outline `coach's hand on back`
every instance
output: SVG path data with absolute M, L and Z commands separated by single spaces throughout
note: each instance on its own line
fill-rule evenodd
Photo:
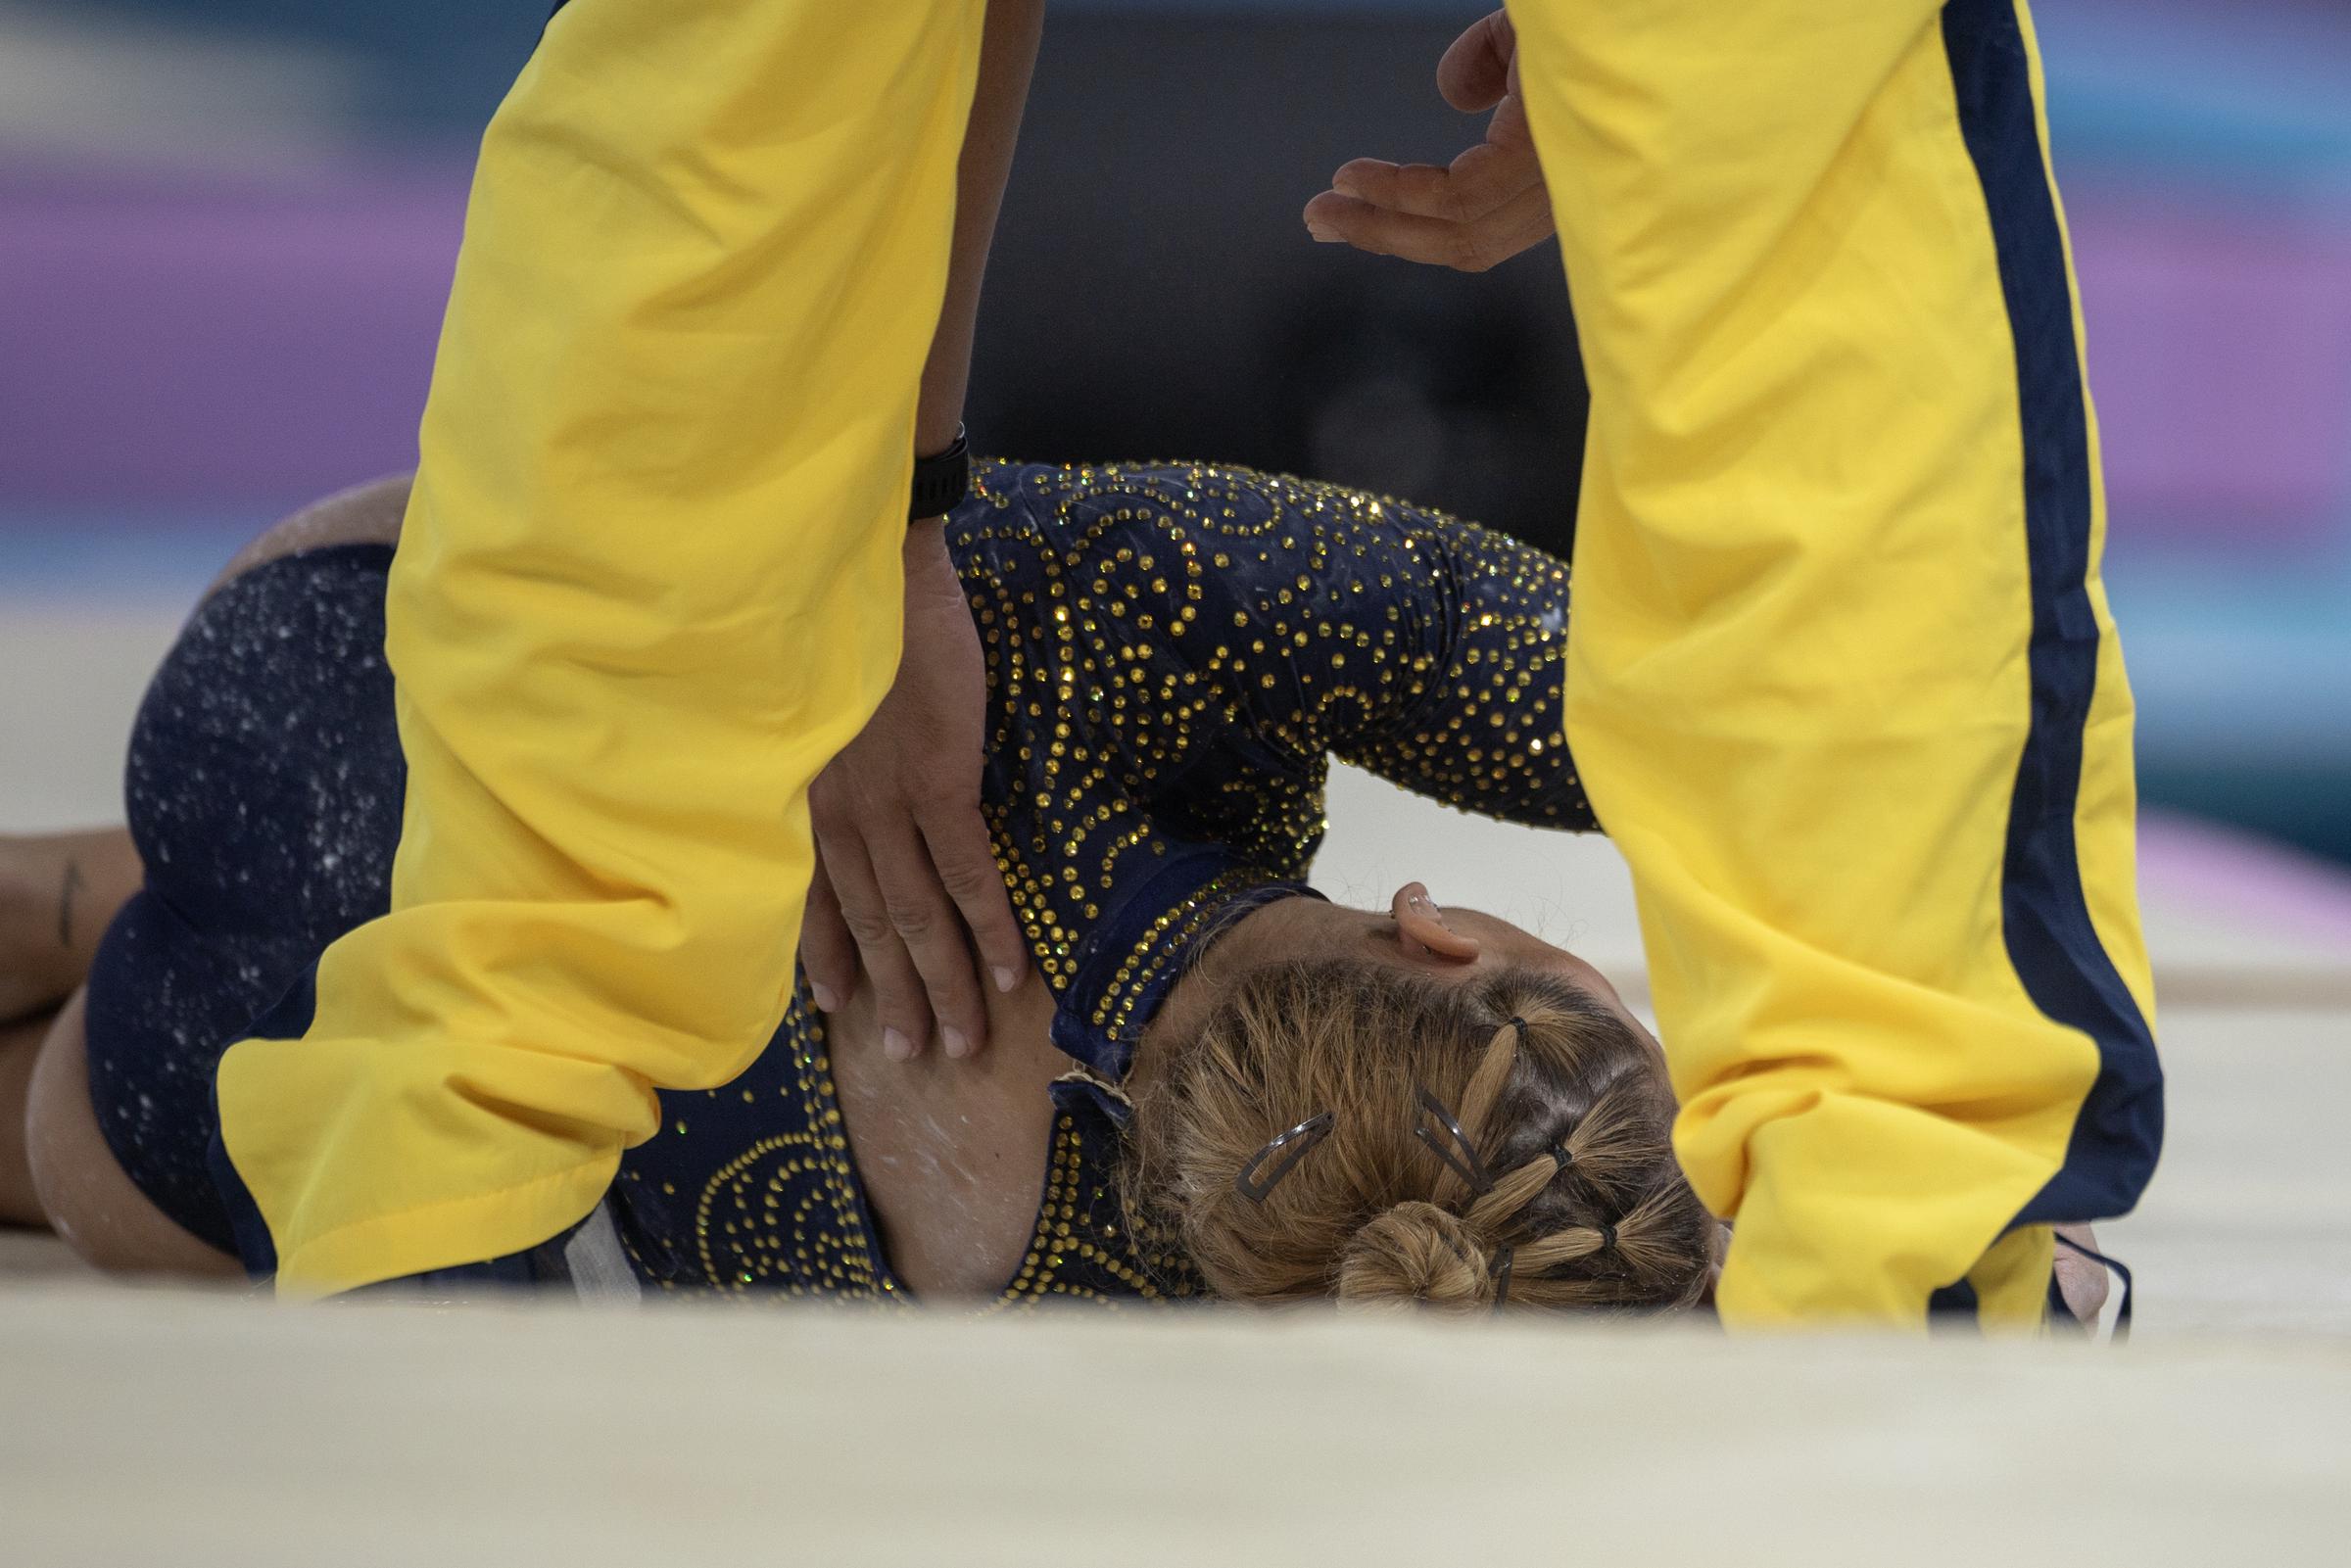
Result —
M 936 1040 L 949 1057 L 971 1057 L 986 1043 L 984 982 L 1013 991 L 1027 969 L 1027 953 L 980 810 L 985 712 L 985 674 L 981 644 L 938 520 L 914 524 L 907 538 L 904 650 L 894 685 L 862 734 L 817 778 L 809 797 L 819 861 L 801 935 L 801 962 L 819 1007 L 832 1013 L 853 996 L 861 974 L 873 989 L 887 1056 L 907 1061 Z

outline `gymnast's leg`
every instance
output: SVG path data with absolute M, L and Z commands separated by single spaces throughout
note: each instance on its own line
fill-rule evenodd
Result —
M 0 1224 L 41 1225 L 47 1222 L 34 1191 L 27 1151 L 26 1108 L 36 1060 L 63 1002 L 82 983 L 106 925 L 138 884 L 142 870 L 126 831 L 111 829 L 80 832 L 0 836 Z
M 86 1260 L 112 1272 L 220 1277 L 239 1272 L 235 1259 L 198 1240 L 165 1214 L 126 1175 L 103 1137 L 92 1106 L 84 1047 L 85 996 L 81 988 L 102 933 L 138 885 L 142 869 L 126 831 L 107 830 L 92 832 L 0 839 L 0 881 L 14 882 L 19 892 L 45 890 L 51 921 L 0 925 L 0 977 L 48 1003 L 64 984 L 64 1004 L 0 1024 L 0 1223 L 52 1228 Z
M 47 1029 L 24 1103 L 27 1174 L 38 1209 L 24 1221 L 47 1224 L 84 1259 L 111 1273 L 238 1279 L 244 1271 L 235 1258 L 196 1237 L 167 1214 L 125 1172 L 104 1136 L 93 1108 L 85 1045 L 85 997 L 77 990 Z
M 138 884 L 142 870 L 127 833 L 119 828 L 87 832 L 31 835 L 0 835 L 0 1022 L 19 1020 L 32 1013 L 53 1011 L 86 975 L 104 927 Z
M 37 1197 L 29 1165 L 26 1110 L 34 1065 L 54 1015 L 42 1012 L 0 1026 L 0 1225 L 46 1227 L 48 1220 Z
M 93 1264 L 116 1272 L 213 1275 L 237 1272 L 235 1259 L 189 1228 L 217 1208 L 203 1172 L 213 1063 L 231 1035 L 333 931 L 302 931 L 295 912 L 320 908 L 319 888 L 337 883 L 316 861 L 344 861 L 342 882 L 367 879 L 348 842 L 319 827 L 353 820 L 337 790 L 335 769 L 377 760 L 348 741 L 355 692 L 366 695 L 365 673 L 346 666 L 373 656 L 382 568 L 350 583 L 312 574 L 222 617 L 200 608 L 160 671 L 131 736 L 127 808 L 135 829 L 0 840 L 0 985 L 46 1008 L 0 1030 L 0 1221 L 52 1226 Z M 206 601 L 248 574 L 300 551 L 395 543 L 408 481 L 396 476 L 339 493 L 279 523 L 242 549 L 207 592 Z M 341 641 L 307 634 L 303 611 L 327 609 L 329 599 L 354 613 L 317 616 Z M 163 887 L 151 886 L 140 844 L 159 856 Z M 251 884 L 260 894 L 240 908 L 232 889 Z

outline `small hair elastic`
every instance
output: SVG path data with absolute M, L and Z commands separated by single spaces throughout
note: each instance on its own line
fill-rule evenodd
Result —
M 1606 1252 L 1614 1250 L 1617 1245 L 1617 1233 L 1615 1225 L 1611 1222 L 1604 1221 L 1597 1224 L 1602 1240 L 1600 1251 Z
M 1551 1146 L 1548 1152 L 1555 1161 L 1555 1180 L 1559 1173 L 1567 1170 L 1574 1164 L 1574 1154 L 1566 1147 L 1564 1139 Z
M 1234 1190 L 1244 1199 L 1262 1205 L 1274 1187 L 1292 1171 L 1309 1151 L 1331 1132 L 1336 1122 L 1332 1113 L 1325 1112 L 1304 1119 L 1269 1141 L 1245 1164 L 1233 1179 Z M 1280 1163 L 1269 1173 L 1260 1178 L 1259 1169 L 1279 1155 Z
M 1415 1137 L 1436 1154 L 1445 1164 L 1467 1183 L 1473 1195 L 1482 1196 L 1493 1188 L 1494 1182 L 1483 1162 L 1452 1112 L 1425 1087 L 1418 1089 L 1420 1117 L 1416 1118 Z M 1442 1128 L 1443 1137 L 1424 1120 L 1432 1116 Z
M 1523 1048 L 1527 1026 L 1526 1021 L 1522 1018 L 1517 1016 L 1512 1016 L 1508 1021 L 1508 1024 L 1516 1031 L 1518 1038 L 1518 1044 Z

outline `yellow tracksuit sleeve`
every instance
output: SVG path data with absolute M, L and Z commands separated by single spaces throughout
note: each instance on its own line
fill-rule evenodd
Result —
M 1635 872 L 1662 1032 L 1685 1104 L 1676 1145 L 1700 1192 L 1738 1228 L 1718 1299 L 1735 1323 L 1832 1318 L 1918 1322 L 1936 1291 L 1973 1299 L 1987 1320 L 2035 1320 L 2047 1275 L 2047 1221 L 2121 1213 L 2145 1182 L 2161 1133 L 2149 980 L 2135 905 L 2131 699 L 2097 570 L 2105 519 L 2066 240 L 2044 151 L 2038 59 L 2022 0 L 1511 1 L 1526 104 L 1553 199 L 1593 394 L 1569 656 L 1567 730 L 1597 812 Z
M 531 1248 L 591 1211 L 627 1146 L 658 1131 L 653 1088 L 717 1086 L 751 1061 L 781 1017 L 812 863 L 804 791 L 886 692 L 898 653 L 901 547 L 918 387 L 946 281 L 957 164 L 981 43 L 984 0 L 574 0 L 555 20 L 486 136 L 421 438 L 421 467 L 390 589 L 387 638 L 410 780 L 390 913 L 333 945 L 320 964 L 308 1025 L 235 1045 L 218 1073 L 221 1147 L 268 1233 L 282 1291 L 311 1295 Z

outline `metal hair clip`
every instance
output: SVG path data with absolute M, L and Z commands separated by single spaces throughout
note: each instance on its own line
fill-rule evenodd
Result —
M 1500 1312 L 1508 1304 L 1514 1266 L 1514 1248 L 1505 1245 L 1498 1255 L 1493 1265 L 1492 1272 L 1496 1282 L 1495 1309 Z
M 1450 1140 L 1451 1145 L 1423 1120 L 1416 1122 L 1414 1136 L 1437 1155 L 1444 1164 L 1467 1183 L 1473 1195 L 1482 1196 L 1493 1188 L 1494 1182 L 1479 1155 L 1453 1114 L 1427 1089 L 1418 1090 L 1418 1103 L 1423 1117 L 1434 1117 Z
M 1333 1113 L 1324 1112 L 1303 1120 L 1271 1139 L 1257 1152 L 1233 1178 L 1234 1189 L 1243 1199 L 1262 1205 L 1276 1185 L 1289 1174 L 1312 1148 L 1329 1134 L 1335 1125 Z M 1282 1154 L 1286 1148 L 1287 1154 L 1271 1171 L 1261 1179 L 1257 1173 L 1269 1161 Z

